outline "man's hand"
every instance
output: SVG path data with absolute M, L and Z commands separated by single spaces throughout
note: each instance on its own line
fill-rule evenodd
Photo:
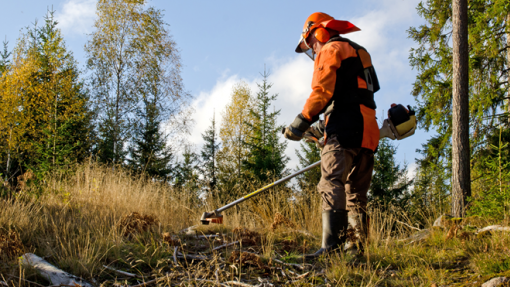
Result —
M 286 138 L 294 141 L 298 141 L 302 139 L 303 138 L 303 134 L 309 129 L 310 125 L 310 123 L 306 120 L 302 114 L 299 114 L 290 126 L 286 128 L 282 131 L 285 137 Z
M 291 140 L 295 141 L 299 141 L 304 137 L 301 135 L 299 136 L 295 134 L 292 130 L 293 129 L 290 125 L 289 127 L 283 129 L 282 132 L 283 133 L 285 138 Z

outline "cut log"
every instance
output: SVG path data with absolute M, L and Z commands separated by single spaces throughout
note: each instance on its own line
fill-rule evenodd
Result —
M 477 234 L 480 233 L 491 231 L 505 231 L 510 232 L 510 227 L 507 227 L 499 225 L 490 225 L 492 226 L 488 226 L 477 231 Z
M 22 261 L 24 265 L 30 266 L 36 270 L 44 277 L 51 282 L 52 285 L 66 285 L 73 286 L 77 285 L 85 287 L 92 287 L 92 285 L 84 280 L 78 277 L 59 269 L 35 254 L 27 253 L 22 256 Z

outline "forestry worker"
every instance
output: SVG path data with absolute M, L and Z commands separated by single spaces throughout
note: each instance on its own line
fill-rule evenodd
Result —
M 374 152 L 377 148 L 379 140 L 379 130 L 376 118 L 374 95 L 379 89 L 379 84 L 369 53 L 361 46 L 339 35 L 361 30 L 349 22 L 337 20 L 327 14 L 318 12 L 309 16 L 306 20 L 296 52 L 308 55 L 314 62 L 314 70 L 312 82 L 312 91 L 306 102 L 302 111 L 284 132 L 285 137 L 290 140 L 299 141 L 309 133 L 323 137 L 324 146 L 321 152 L 321 178 L 317 188 L 322 198 L 322 246 L 316 253 L 305 256 L 310 259 L 338 250 L 343 250 L 354 255 L 363 254 L 363 249 L 368 237 L 368 218 L 366 212 L 367 194 L 371 181 L 374 162 Z M 324 120 L 319 121 L 319 116 L 324 112 Z

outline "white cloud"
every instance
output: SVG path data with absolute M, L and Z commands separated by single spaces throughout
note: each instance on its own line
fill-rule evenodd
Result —
M 97 0 L 68 0 L 64 3 L 61 11 L 57 12 L 56 17 L 59 23 L 60 27 L 66 36 L 73 34 L 84 34 L 90 32 L 92 29 L 93 24 L 96 17 L 96 6 Z

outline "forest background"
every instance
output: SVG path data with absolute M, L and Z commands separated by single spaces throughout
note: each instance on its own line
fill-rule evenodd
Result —
M 272 9 L 272 21 L 257 21 L 244 18 L 235 5 L 211 18 L 204 17 L 208 5 L 187 14 L 178 9 L 171 9 L 156 1 L 66 1 L 55 12 L 48 2 L 27 24 L 15 41 L 5 42 L 2 58 L 1 98 L 2 172 L 6 194 L 17 192 L 21 181 L 36 185 L 44 182 L 49 173 L 71 172 L 73 164 L 88 160 L 94 160 L 118 168 L 126 168 L 177 187 L 185 187 L 199 195 L 217 190 L 219 195 L 245 192 L 245 183 L 256 181 L 264 183 L 318 160 L 318 150 L 312 145 L 287 145 L 279 135 L 280 128 L 289 123 L 300 110 L 308 94 L 313 63 L 304 57 L 291 56 L 303 19 L 312 12 L 307 5 L 294 4 L 288 9 Z M 438 1 L 366 1 L 375 8 L 367 12 L 355 7 L 317 7 L 341 19 L 348 19 L 364 30 L 349 37 L 363 45 L 371 52 L 383 89 L 376 95 L 381 119 L 392 102 L 411 104 L 418 108 L 421 132 L 401 146 L 382 140 L 378 154 L 371 195 L 385 201 L 422 208 L 432 205 L 448 211 L 450 187 L 451 82 L 450 7 Z M 508 210 L 508 153 L 506 144 L 508 136 L 508 4 L 503 1 L 470 1 L 471 105 L 473 212 L 503 218 Z M 296 191 L 310 190 L 318 180 L 317 172 L 300 178 Z M 86 39 L 84 49 L 67 46 L 64 32 L 70 31 L 72 42 L 79 43 L 75 38 Z M 230 30 L 234 23 L 263 23 L 252 30 L 247 26 L 240 30 Z M 278 10 L 293 16 L 286 20 Z M 22 11 L 19 6 L 3 10 Z M 242 77 L 236 72 L 251 70 Z M 338 16 L 329 10 L 343 12 Z M 414 164 L 407 155 L 418 160 Z M 274 24 L 282 22 L 277 31 Z

